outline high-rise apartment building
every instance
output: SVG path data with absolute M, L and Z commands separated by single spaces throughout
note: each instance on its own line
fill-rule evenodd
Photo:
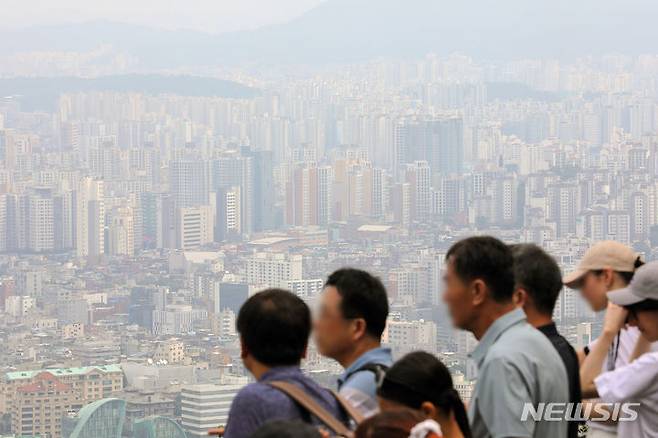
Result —
M 209 197 L 210 187 L 208 162 L 201 160 L 184 159 L 180 160 L 174 160 L 170 163 L 169 176 L 170 191 L 174 197 L 175 203 L 177 208 L 190 207 L 209 204 Z
M 547 188 L 547 198 L 548 203 L 547 214 L 549 220 L 555 223 L 557 237 L 562 237 L 576 232 L 576 216 L 578 212 L 578 202 L 577 187 L 572 184 L 564 183 L 549 185 Z
M 519 194 L 518 196 L 519 184 L 515 176 L 502 176 L 495 180 L 493 201 L 494 213 L 494 220 L 496 224 L 503 226 L 508 226 L 517 225 L 519 220 Z
M 66 121 L 61 124 L 60 131 L 60 140 L 61 148 L 65 150 L 78 150 L 80 146 L 80 123 L 77 121 Z
M 333 169 L 329 166 L 322 166 L 302 164 L 294 167 L 290 175 L 286 191 L 286 222 L 290 225 L 302 226 L 317 225 L 327 225 L 331 219 Z
M 74 230 L 75 228 L 75 244 L 78 257 L 88 257 L 95 258 L 104 253 L 105 231 L 105 214 L 104 191 L 104 182 L 88 177 L 83 177 L 79 181 L 76 193 Z
M 405 227 L 410 224 L 412 216 L 412 188 L 410 182 L 405 182 L 403 183 L 398 183 L 393 186 L 391 192 L 391 208 L 393 213 L 393 217 L 395 221 Z
M 395 137 L 396 163 L 397 167 L 416 161 L 427 161 L 432 173 L 438 173 L 445 174 L 462 172 L 464 164 L 463 120 L 459 117 L 450 116 L 430 119 L 414 119 L 402 120 L 395 129 Z
M 260 217 L 263 207 L 262 197 L 272 192 L 273 187 L 262 187 L 264 179 L 271 183 L 271 176 L 256 174 L 256 170 L 272 170 L 262 163 L 263 158 L 244 147 L 242 151 L 235 150 L 226 152 L 212 162 L 212 190 L 219 194 L 223 192 L 239 192 L 240 196 L 239 213 L 237 225 L 242 233 L 249 234 L 253 232 L 255 222 L 258 218 L 259 223 L 265 219 Z M 258 213 L 256 209 L 256 195 L 258 195 Z M 255 164 L 259 164 L 259 168 L 255 169 Z M 264 193 L 259 190 L 265 189 Z M 262 229 L 261 224 L 258 229 Z
M 170 194 L 154 192 L 146 192 L 140 194 L 138 200 L 141 217 L 141 232 L 142 240 L 141 244 L 144 249 L 151 249 L 168 247 L 172 246 L 173 239 L 172 235 L 174 220 L 173 198 Z
M 27 216 L 28 230 L 27 235 L 28 247 L 27 249 L 33 252 L 50 252 L 55 249 L 54 202 L 52 194 L 50 189 L 35 189 L 28 195 L 27 202 Z
M 36 299 L 32 297 L 23 295 L 8 296 L 5 301 L 5 313 L 15 318 L 21 318 L 25 316 L 35 307 L 36 303 Z
M 374 168 L 369 161 L 340 159 L 335 161 L 333 166 L 332 197 L 332 219 L 338 221 L 344 221 L 351 217 L 358 216 L 376 219 L 381 218 L 387 206 L 388 198 L 388 182 L 385 171 L 380 168 Z
M 218 189 L 216 197 L 216 218 L 214 240 L 218 242 L 237 238 L 241 237 L 242 229 L 241 211 L 242 199 L 240 187 L 234 186 L 227 188 L 222 188 Z
M 135 252 L 135 238 L 134 215 L 134 210 L 130 207 L 121 207 L 112 211 L 109 222 L 108 233 L 108 254 L 115 256 L 119 255 L 132 256 Z
M 410 193 L 411 219 L 417 221 L 425 221 L 429 219 L 431 210 L 431 179 L 430 168 L 427 162 L 423 161 L 417 161 L 407 166 L 405 174 L 405 179 L 410 187 Z

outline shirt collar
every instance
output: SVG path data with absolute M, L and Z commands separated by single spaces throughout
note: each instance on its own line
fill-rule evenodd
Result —
M 559 334 L 555 323 L 552 322 L 550 323 L 536 328 L 543 333 L 548 336 L 551 336 Z
M 343 374 L 338 379 L 339 384 L 343 384 L 347 376 L 367 364 L 372 363 L 387 365 L 392 362 L 392 354 L 390 348 L 378 347 L 364 353 L 360 356 L 349 366 L 345 369 Z
M 480 367 L 488 351 L 501 335 L 511 327 L 521 322 L 526 320 L 526 316 L 523 310 L 519 308 L 507 313 L 496 320 L 487 330 L 475 349 L 469 356 L 476 362 L 478 367 Z
M 283 379 L 287 377 L 300 375 L 302 372 L 299 366 L 280 366 L 271 368 L 261 375 L 261 378 L 257 381 L 264 382 Z

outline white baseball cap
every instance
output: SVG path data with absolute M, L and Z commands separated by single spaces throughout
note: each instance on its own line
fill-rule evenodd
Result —
M 609 292 L 607 294 L 609 300 L 615 304 L 622 306 L 627 306 L 641 302 L 649 299 L 654 300 L 658 300 L 658 261 L 653 261 L 642 266 L 637 269 L 628 287 Z

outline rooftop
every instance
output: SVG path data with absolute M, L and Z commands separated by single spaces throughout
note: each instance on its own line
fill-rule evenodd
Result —
M 248 242 L 250 245 L 267 246 L 288 241 L 295 240 L 291 237 L 277 236 L 272 237 L 268 237 L 252 240 Z
M 358 231 L 363 232 L 384 232 L 388 231 L 393 227 L 388 225 L 366 224 L 366 225 L 359 226 Z
M 18 371 L 5 373 L 5 380 L 9 381 L 13 380 L 30 379 L 42 372 L 46 371 L 57 377 L 72 375 L 82 375 L 87 374 L 92 371 L 99 371 L 104 373 L 113 372 L 123 372 L 119 364 L 113 364 L 112 365 L 92 366 L 69 368 L 61 368 L 41 370 L 36 370 Z

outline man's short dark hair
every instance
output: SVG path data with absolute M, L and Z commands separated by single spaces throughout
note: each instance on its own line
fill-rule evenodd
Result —
M 491 292 L 492 299 L 500 303 L 507 303 L 512 299 L 514 288 L 513 260 L 510 248 L 498 239 L 490 236 L 478 236 L 464 239 L 451 246 L 445 258 L 451 262 L 458 277 L 465 281 L 480 279 L 485 283 Z
M 385 287 L 379 279 L 365 271 L 356 269 L 346 268 L 335 271 L 329 276 L 324 286 L 334 286 L 341 297 L 341 311 L 344 318 L 348 319 L 363 318 L 366 324 L 366 332 L 376 339 L 380 339 L 385 328 L 389 310 L 388 298 Z
M 301 299 L 289 291 L 278 289 L 268 289 L 251 296 L 240 309 L 237 320 L 237 329 L 245 346 L 253 357 L 264 364 L 270 366 L 285 366 L 299 364 L 303 356 L 307 346 L 311 328 L 311 317 L 309 308 Z
M 561 271 L 555 259 L 535 244 L 516 244 L 511 246 L 514 262 L 514 272 L 516 288 L 523 288 L 529 295 L 537 311 L 544 315 L 551 316 L 558 298 L 563 286 Z

